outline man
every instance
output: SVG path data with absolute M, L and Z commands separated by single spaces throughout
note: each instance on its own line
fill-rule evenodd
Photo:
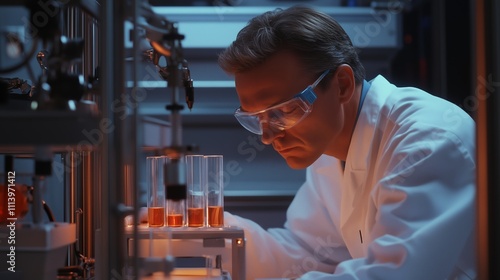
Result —
M 264 230 L 251 221 L 226 213 L 226 223 L 244 228 L 247 240 L 246 270 L 248 279 L 265 278 L 334 279 L 384 279 L 411 280 L 472 279 L 476 278 L 474 238 L 475 164 L 475 129 L 473 120 L 455 105 L 415 88 L 398 88 L 379 75 L 369 82 L 364 78 L 364 69 L 350 40 L 340 25 L 327 15 L 304 6 L 268 12 L 253 19 L 239 33 L 236 39 L 219 57 L 219 65 L 233 76 L 241 106 L 234 114 L 245 129 L 261 135 L 263 143 L 272 145 L 291 168 L 307 168 L 306 181 L 297 193 L 287 212 L 285 228 Z

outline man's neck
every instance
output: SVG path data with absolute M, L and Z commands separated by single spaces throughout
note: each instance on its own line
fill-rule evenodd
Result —
M 352 135 L 354 131 L 356 123 L 359 104 L 361 96 L 362 88 L 362 84 L 356 85 L 355 92 L 352 97 L 347 103 L 343 105 L 344 117 L 344 125 L 342 130 L 340 134 L 333 145 L 334 145 L 332 153 L 328 155 L 335 157 L 340 160 L 345 161 L 347 157 Z

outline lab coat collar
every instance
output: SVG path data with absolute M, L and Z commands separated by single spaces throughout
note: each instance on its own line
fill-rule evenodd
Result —
M 323 154 L 315 163 L 315 173 L 326 176 L 339 176 L 343 173 L 343 169 L 342 162 L 336 158 L 325 154 Z M 332 175 L 332 169 L 334 170 L 338 170 L 338 172 L 334 172 Z
M 364 157 L 369 154 L 369 151 L 374 143 L 372 143 L 375 135 L 376 124 L 380 114 L 387 110 L 383 108 L 385 101 L 391 92 L 397 88 L 390 83 L 382 76 L 379 75 L 369 82 L 371 85 L 367 93 L 354 129 L 346 160 L 346 170 L 366 170 L 367 168 L 369 159 Z
M 385 113 L 388 109 L 384 105 L 386 100 L 389 95 L 396 87 L 381 76 L 377 76 L 376 78 L 370 81 L 371 85 L 365 99 L 351 139 L 344 172 L 341 208 L 342 213 L 341 218 L 341 231 L 350 253 L 353 258 L 362 257 L 366 255 L 366 247 L 368 234 L 369 229 L 365 228 L 364 218 L 363 217 L 367 206 L 359 201 L 366 201 L 366 196 L 370 195 L 371 188 L 366 188 L 367 171 L 370 159 L 366 156 L 372 154 L 371 149 L 378 147 L 380 140 L 377 136 L 376 130 L 379 129 L 376 125 L 380 115 Z

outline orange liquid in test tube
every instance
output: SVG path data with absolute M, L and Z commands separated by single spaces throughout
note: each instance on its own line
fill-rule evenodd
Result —
M 183 225 L 183 215 L 181 214 L 170 214 L 172 215 L 167 215 L 167 225 L 170 227 L 182 227 Z
M 149 207 L 148 210 L 148 216 L 149 226 L 152 227 L 160 227 L 164 225 L 165 210 L 164 207 Z
M 191 227 L 202 227 L 204 224 L 204 209 L 202 208 L 188 208 L 188 226 Z
M 168 158 L 163 156 L 159 157 L 146 157 L 146 168 L 148 176 L 147 177 L 147 197 L 148 219 L 149 227 L 161 227 L 165 225 L 165 190 L 163 181 L 164 177 L 164 166 L 167 162 Z
M 224 223 L 223 214 L 224 214 L 223 207 L 221 206 L 209 206 L 208 209 L 208 222 L 211 227 L 223 227 Z

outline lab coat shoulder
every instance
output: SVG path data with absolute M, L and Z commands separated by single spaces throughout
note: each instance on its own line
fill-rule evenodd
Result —
M 372 81 L 370 104 L 363 106 L 367 111 L 367 116 L 365 125 L 375 125 L 379 131 L 383 131 L 386 137 L 380 139 L 395 139 L 394 135 L 389 132 L 411 131 L 422 133 L 432 132 L 443 133 L 457 141 L 469 151 L 474 153 L 475 147 L 474 137 L 475 129 L 475 124 L 472 118 L 463 110 L 454 104 L 417 88 L 411 87 L 397 87 L 391 84 L 383 76 L 379 76 Z M 380 135 L 373 134 L 373 139 Z M 428 139 L 426 136 L 421 139 Z M 362 121 L 361 127 L 364 126 Z
M 421 170 L 427 174 L 433 174 L 425 167 L 431 167 L 437 170 L 442 169 L 443 173 L 447 168 L 439 165 L 455 166 L 456 170 L 465 169 L 472 172 L 475 167 L 475 123 L 467 113 L 454 104 L 416 88 L 408 87 L 398 88 L 392 85 L 386 80 L 379 76 L 373 82 L 373 97 L 382 101 L 381 108 L 367 106 L 367 111 L 376 110 L 381 113 L 375 118 L 362 120 L 359 128 L 372 127 L 375 132 L 368 138 L 366 134 L 364 139 L 370 139 L 370 144 L 365 146 L 369 151 L 365 154 L 370 156 L 363 163 L 377 162 L 375 169 L 386 174 L 391 173 L 395 175 L 400 173 L 395 171 L 409 168 Z M 417 177 L 406 174 L 406 182 Z M 375 174 L 377 178 L 385 174 Z M 383 91 L 384 87 L 390 90 Z
M 410 147 L 418 149 L 417 143 L 427 146 L 434 144 L 436 145 L 445 141 L 453 142 L 455 148 L 463 152 L 464 156 L 474 161 L 475 153 L 475 124 L 473 120 L 467 113 L 457 106 L 445 100 L 413 87 L 398 87 L 388 82 L 383 76 L 377 76 L 371 83 L 370 89 L 364 102 L 351 142 L 348 155 L 353 160 L 347 160 L 348 167 L 352 170 L 367 170 L 368 166 L 376 159 L 380 159 L 381 154 L 392 155 L 392 152 L 404 151 Z

